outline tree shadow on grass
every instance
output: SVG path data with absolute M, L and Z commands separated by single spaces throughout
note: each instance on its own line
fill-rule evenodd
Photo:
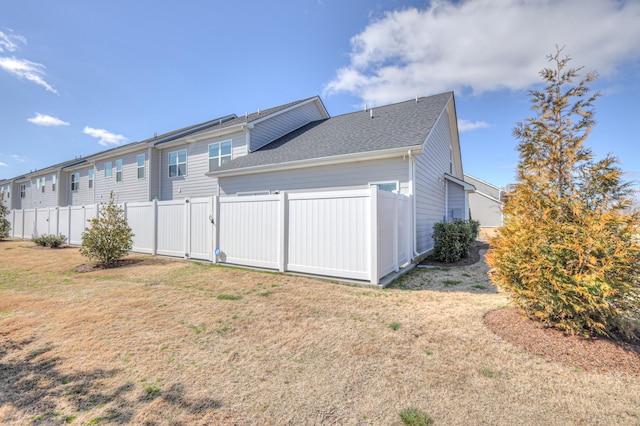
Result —
M 59 371 L 64 359 L 53 354 L 54 345 L 47 343 L 39 346 L 35 337 L 21 340 L 13 340 L 4 335 L 0 343 L 0 423 L 23 423 L 28 420 L 36 424 L 67 423 L 73 421 L 78 413 L 92 411 L 92 420 L 96 423 L 107 422 L 125 424 L 133 421 L 138 409 L 158 398 L 162 398 L 166 403 L 177 406 L 187 413 L 197 414 L 203 411 L 221 407 L 221 402 L 213 399 L 189 400 L 185 397 L 184 385 L 176 384 L 165 390 L 161 389 L 151 392 L 137 387 L 131 380 L 116 387 L 110 386 L 106 382 L 123 372 L 118 369 L 94 369 L 66 374 Z

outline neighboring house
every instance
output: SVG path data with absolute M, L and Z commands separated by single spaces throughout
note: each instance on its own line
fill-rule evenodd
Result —
M 414 259 L 421 257 L 433 248 L 432 227 L 438 221 L 469 218 L 469 194 L 475 190 L 473 184 L 466 182 L 463 173 L 454 97 L 451 92 L 356 112 L 330 118 L 320 98 L 316 96 L 243 116 L 230 115 L 122 146 L 9 180 L 0 181 L 0 187 L 9 185 L 12 189 L 8 202 L 14 209 L 40 207 L 85 205 L 106 201 L 112 191 L 117 202 L 178 200 L 191 197 L 256 195 L 289 192 L 332 191 L 375 187 L 408 196 L 411 204 L 411 220 L 410 227 Z M 56 191 L 52 188 L 55 175 Z
M 504 191 L 500 188 L 494 185 L 470 175 L 466 174 L 464 176 L 465 181 L 475 186 L 476 191 L 469 196 L 469 205 L 472 219 L 480 221 L 480 237 L 485 238 L 492 235 L 498 227 L 502 226 L 503 222 L 503 217 L 502 212 Z

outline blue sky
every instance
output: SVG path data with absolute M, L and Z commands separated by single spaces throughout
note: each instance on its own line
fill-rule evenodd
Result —
M 640 180 L 640 152 L 636 128 L 640 107 L 640 0 L 500 0 L 444 1 L 298 0 L 226 2 L 198 1 L 58 1 L 4 0 L 0 1 L 0 178 L 8 178 L 53 164 L 232 113 L 241 114 L 320 94 L 331 116 L 369 107 L 451 90 L 455 91 L 465 172 L 501 186 L 513 181 L 517 155 L 511 128 L 530 114 L 528 90 L 540 86 L 539 70 L 548 64 L 545 57 L 561 44 L 575 65 L 598 71 L 600 77 L 592 87 L 603 92 L 595 107 L 598 124 L 587 143 L 599 157 L 611 151 L 620 158 L 627 180 Z

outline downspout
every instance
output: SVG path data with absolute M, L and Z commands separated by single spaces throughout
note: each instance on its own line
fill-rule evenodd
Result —
M 415 172 L 415 159 L 412 154 L 411 150 L 408 150 L 409 166 L 410 193 L 411 197 L 412 209 L 412 219 L 413 225 L 412 229 L 413 255 L 414 258 L 421 256 L 421 253 L 418 253 L 417 248 L 417 225 L 416 202 L 416 195 Z

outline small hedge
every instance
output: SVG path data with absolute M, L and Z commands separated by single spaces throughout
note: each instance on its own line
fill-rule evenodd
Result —
M 65 244 L 67 237 L 62 234 L 58 236 L 51 234 L 50 235 L 44 234 L 35 239 L 34 241 L 37 245 L 45 247 L 54 248 L 58 248 L 64 244 Z
M 478 235 L 480 222 L 472 220 L 468 221 L 457 220 L 452 222 L 440 222 L 435 224 L 433 228 L 434 230 L 433 236 L 434 242 L 434 258 L 438 261 L 448 263 L 456 262 L 463 258 L 466 258 L 469 254 L 471 245 Z

